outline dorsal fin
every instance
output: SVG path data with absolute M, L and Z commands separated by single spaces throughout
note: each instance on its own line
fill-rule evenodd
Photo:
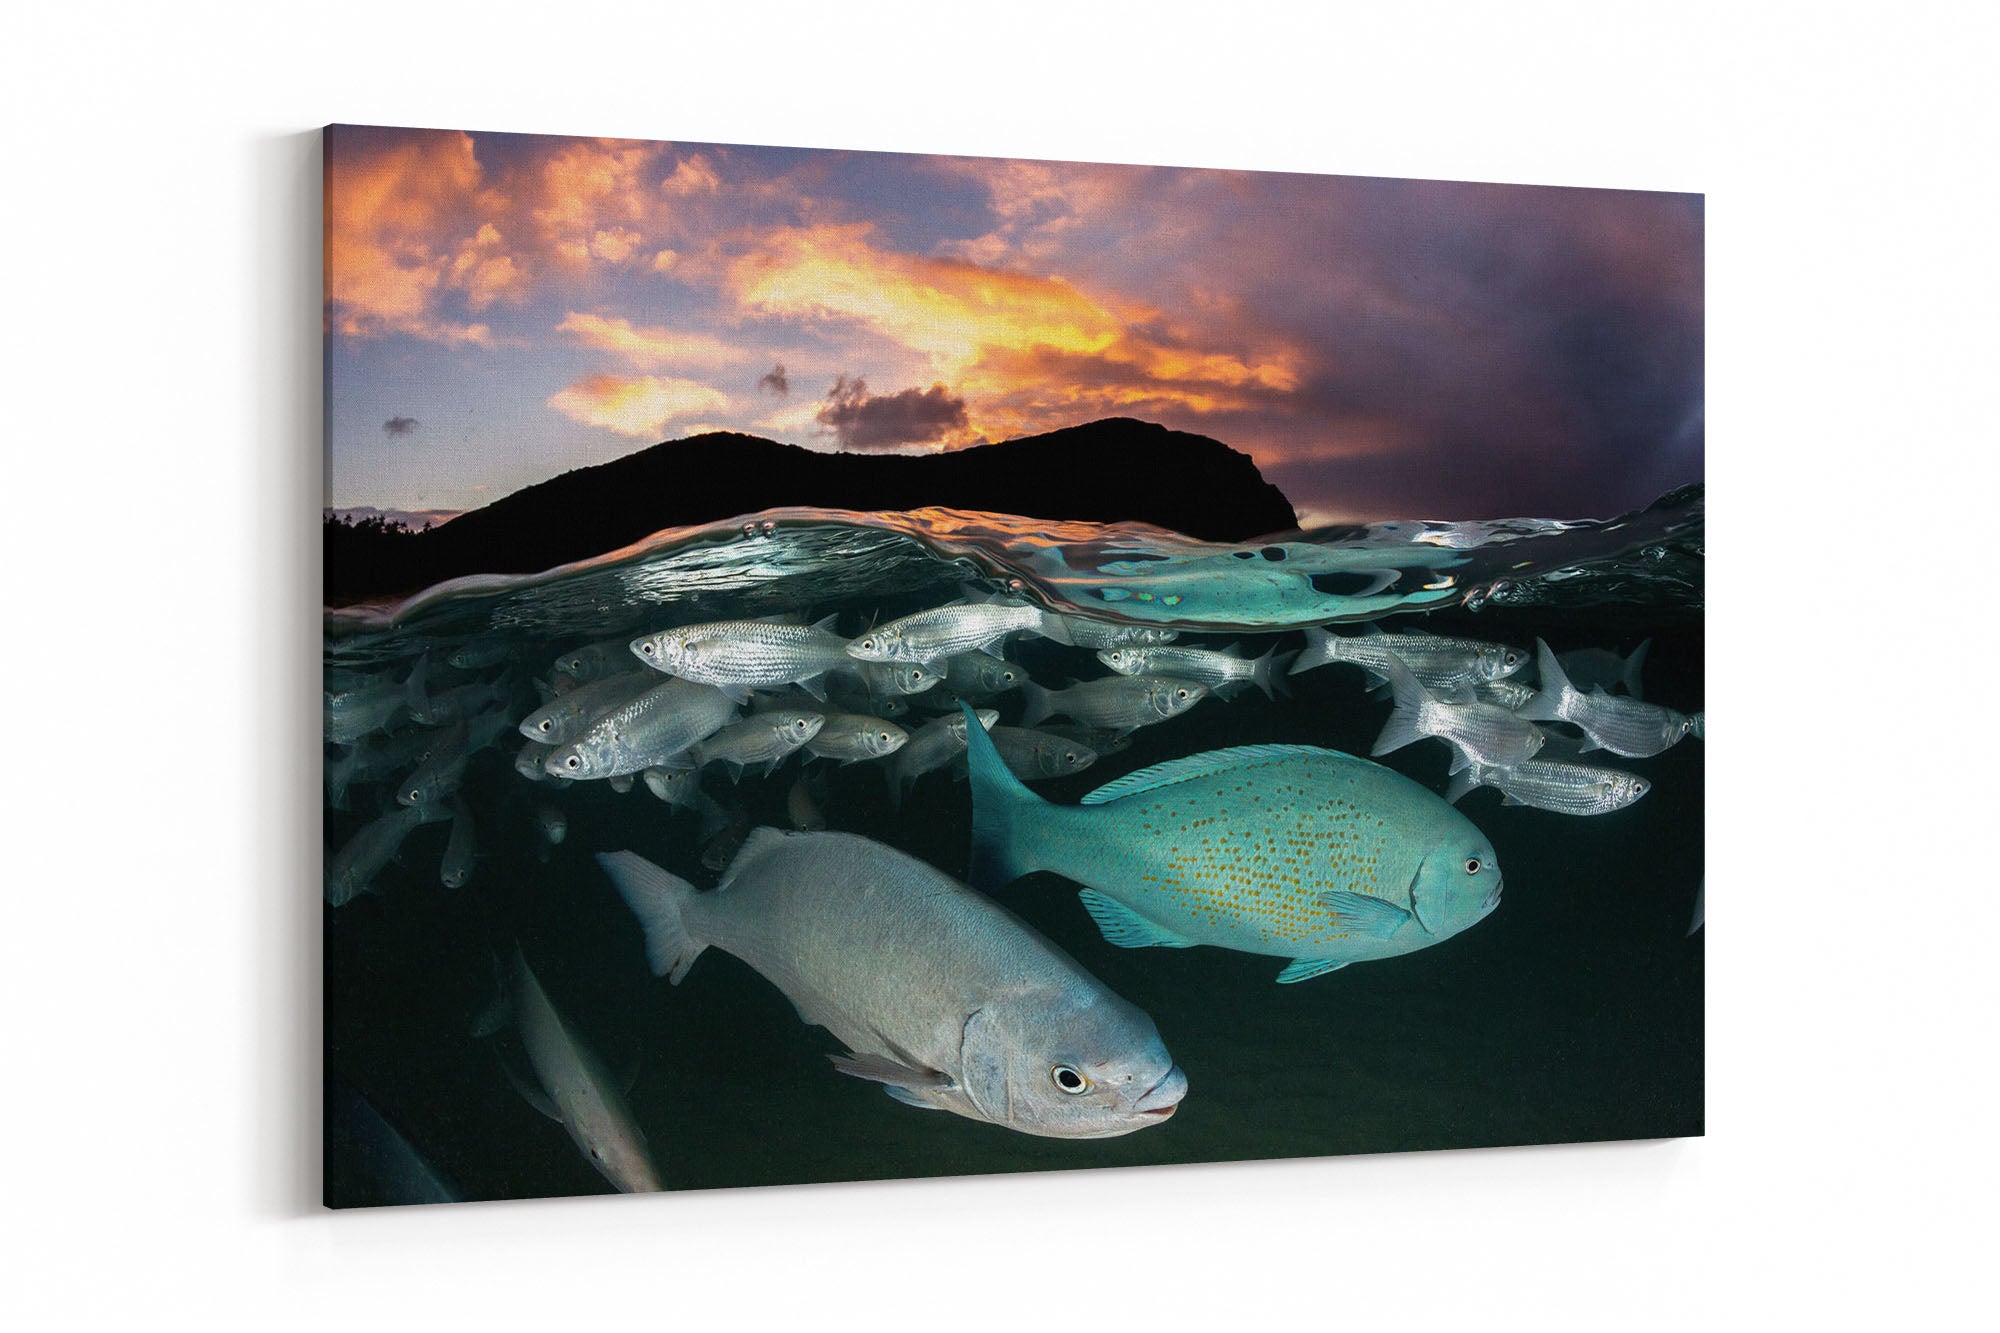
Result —
M 761 826 L 752 830 L 746 837 L 728 864 L 714 892 L 720 893 L 728 890 L 741 871 L 771 846 L 792 835 L 783 830 L 768 826 Z
M 1130 795 L 1257 763 L 1287 758 L 1335 756 L 1341 753 L 1319 747 L 1296 745 L 1253 745 L 1223 749 L 1160 764 L 1131 773 L 1091 792 L 1081 799 L 1081 804 L 1088 805 L 1104 803 Z

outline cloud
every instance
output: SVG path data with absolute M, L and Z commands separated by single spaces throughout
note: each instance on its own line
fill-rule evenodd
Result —
M 789 394 L 789 381 L 784 364 L 780 362 L 775 364 L 772 369 L 759 378 L 757 386 L 760 391 L 767 390 L 782 397 Z
M 706 385 L 690 380 L 648 376 L 628 379 L 601 373 L 576 382 L 547 399 L 547 406 L 579 422 L 634 437 L 659 439 L 668 422 L 729 409 L 728 396 Z
M 383 423 L 383 429 L 386 434 L 392 437 L 400 437 L 409 435 L 420 423 L 416 418 L 397 415 L 390 418 Z
M 864 379 L 849 380 L 843 376 L 837 379 L 816 415 L 817 421 L 833 431 L 842 447 L 861 450 L 894 448 L 903 445 L 935 443 L 968 427 L 965 399 L 952 395 L 941 382 L 925 390 L 911 388 L 886 396 L 870 396 Z
M 586 347 L 619 355 L 638 369 L 660 369 L 678 365 L 708 368 L 738 364 L 751 356 L 750 349 L 727 343 L 712 335 L 684 330 L 670 330 L 661 326 L 636 326 L 626 319 L 569 311 L 556 329 L 572 335 Z
M 349 337 L 375 337 L 400 334 L 446 343 L 491 344 L 490 328 L 443 312 L 444 299 L 455 294 L 470 312 L 521 294 L 523 273 L 503 251 L 503 232 L 484 216 L 504 210 L 504 200 L 489 184 L 470 137 L 461 133 L 401 132 L 390 135 L 343 129 L 328 132 L 325 250 L 328 328 Z
M 694 154 L 678 162 L 673 173 L 660 183 L 662 190 L 671 195 L 688 195 L 698 193 L 716 193 L 720 187 L 719 177 L 706 158 L 699 154 Z

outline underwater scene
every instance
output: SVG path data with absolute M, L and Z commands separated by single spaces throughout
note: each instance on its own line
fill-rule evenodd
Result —
M 678 528 L 543 572 L 452 577 L 413 596 L 328 607 L 324 619 L 326 1203 L 333 1206 L 670 1190 L 1681 1136 L 1703 1132 L 1703 495 L 1697 482 L 1610 522 L 1534 519 L 1329 525 L 1255 542 L 1205 541 L 1141 523 L 1086 523 L 936 507 L 879 513 L 786 506 Z

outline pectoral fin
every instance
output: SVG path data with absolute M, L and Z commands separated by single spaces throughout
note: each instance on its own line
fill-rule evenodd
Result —
M 941 1090 L 952 1086 L 952 1079 L 940 1071 L 918 1068 L 900 1063 L 886 1056 L 849 1054 L 827 1057 L 838 1071 L 851 1077 L 888 1085 L 893 1093 L 896 1089 L 906 1089 L 912 1092 Z
M 1301 958 L 1295 960 L 1281 971 L 1276 978 L 1277 984 L 1290 984 L 1299 982 L 1348 966 L 1346 961 L 1323 958 L 1317 959 Z
M 884 1086 L 885 1093 L 892 1098 L 906 1105 L 927 1110 L 939 1110 L 943 1109 L 934 1102 L 907 1088 L 893 1084 Z
M 1382 938 L 1392 935 L 1412 918 L 1412 914 L 1381 899 L 1367 895 L 1344 891 L 1329 891 L 1320 895 L 1321 899 L 1340 919 L 1342 925 L 1359 934 Z
M 1085 889 L 1079 892 L 1079 899 L 1107 941 L 1120 948 L 1157 947 L 1189 948 L 1192 942 L 1175 934 L 1124 905 L 1095 890 Z

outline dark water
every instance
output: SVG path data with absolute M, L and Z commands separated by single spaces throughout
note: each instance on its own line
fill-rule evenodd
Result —
M 599 784 L 526 783 L 512 768 L 521 737 L 511 730 L 473 760 L 464 783 L 482 851 L 468 885 L 443 888 L 437 870 L 450 825 L 420 827 L 369 892 L 325 913 L 326 1065 L 330 1079 L 359 1092 L 469 1199 L 608 1191 L 559 1126 L 529 1107 L 502 1071 L 511 1041 L 470 1036 L 493 987 L 493 954 L 517 941 L 559 1010 L 611 1068 L 633 1078 L 628 1100 L 669 1188 L 694 1188 L 1690 1135 L 1703 1132 L 1703 932 L 1686 933 L 1703 872 L 1703 742 L 1689 739 L 1653 759 L 1594 758 L 1653 782 L 1637 805 L 1590 819 L 1501 805 L 1499 792 L 1475 791 L 1459 807 L 1491 838 L 1506 875 L 1506 899 L 1491 917 L 1434 947 L 1286 986 L 1272 982 L 1284 960 L 1207 948 L 1121 950 L 1102 941 L 1066 879 L 1039 873 L 1005 890 L 1001 901 L 1153 1018 L 1191 1086 L 1171 1120 L 1121 1138 L 1064 1142 L 904 1106 L 828 1065 L 839 1044 L 740 961 L 711 949 L 677 989 L 648 974 L 638 929 L 591 854 L 628 847 L 707 889 L 696 816 Z M 588 565 L 531 579 L 463 580 L 404 604 L 328 615 L 329 676 L 406 669 L 429 650 L 434 687 L 499 677 L 503 665 L 454 672 L 441 659 L 466 642 L 504 641 L 524 676 L 512 716 L 538 705 L 525 680 L 574 645 L 696 621 L 780 612 L 841 613 L 841 633 L 974 591 L 1018 590 L 1067 609 L 1182 628 L 1181 645 L 1296 648 L 1303 625 L 1369 619 L 1533 647 L 1630 649 L 1650 637 L 1644 697 L 1691 713 L 1703 706 L 1702 510 L 1698 487 L 1615 524 L 1380 525 L 1243 548 L 1198 545 L 1141 529 L 1094 529 L 942 512 L 877 520 L 794 511 L 662 537 Z M 1064 803 L 1142 766 L 1236 744 L 1300 742 L 1366 754 L 1389 711 L 1356 669 L 1337 664 L 1291 678 L 1292 697 L 1209 699 L 1072 777 L 1035 784 L 1040 795 Z M 897 811 L 874 764 L 824 765 L 827 826 L 879 839 L 962 878 L 968 855 L 969 788 L 944 771 L 921 778 Z M 329 1131 L 325 1196 L 334 1206 L 392 1201 L 361 1135 Z M 800 768 L 796 756 L 767 779 L 705 775 L 705 790 L 759 822 L 789 828 L 785 800 Z M 1028 638 L 1008 650 L 1040 682 L 1108 674 L 1088 651 Z M 328 856 L 391 798 L 374 784 L 326 814 Z M 1427 740 L 1382 762 L 1441 791 L 1446 745 Z M 567 814 L 566 841 L 547 848 L 532 814 L 545 801 Z

